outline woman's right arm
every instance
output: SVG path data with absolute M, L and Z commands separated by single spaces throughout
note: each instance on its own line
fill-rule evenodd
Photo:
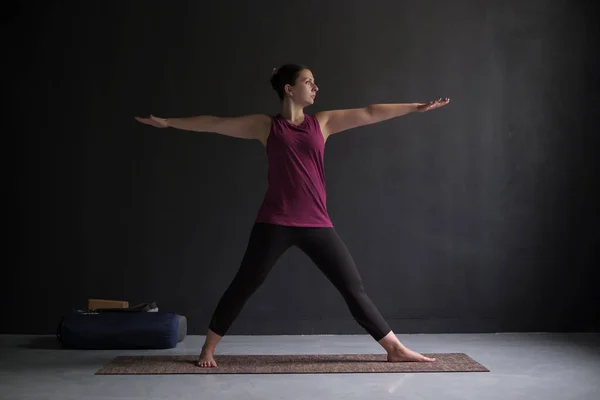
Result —
M 236 117 L 222 117 L 206 115 L 200 116 L 177 118 L 159 118 L 152 115 L 148 118 L 135 117 L 139 122 L 160 128 L 166 128 L 170 127 L 183 130 L 202 132 L 210 132 L 238 138 L 259 140 L 265 145 L 270 129 L 271 123 L 271 119 L 268 115 L 262 114 L 254 114 Z

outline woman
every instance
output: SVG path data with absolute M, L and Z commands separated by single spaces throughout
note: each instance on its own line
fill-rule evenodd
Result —
M 387 352 L 387 360 L 392 362 L 405 361 L 431 362 L 435 360 L 408 349 L 398 340 L 363 288 L 361 277 L 351 256 L 334 228 L 327 211 L 323 158 L 325 143 L 330 136 L 349 129 L 379 122 L 414 112 L 424 112 L 444 106 L 450 101 L 446 98 L 426 103 L 394 104 L 377 104 L 362 108 L 319 112 L 314 115 L 305 114 L 304 109 L 314 103 L 318 89 L 311 70 L 304 66 L 288 64 L 272 71 L 271 84 L 281 100 L 281 112 L 274 116 L 261 114 L 232 117 L 200 116 L 185 118 L 136 118 L 139 122 L 160 128 L 170 127 L 190 131 L 211 132 L 244 139 L 258 140 L 265 146 L 268 159 L 268 189 L 255 221 L 243 259 L 236 275 L 220 300 L 212 317 L 197 365 L 201 367 L 216 367 L 214 352 L 217 344 L 225 334 L 249 298 L 260 286 L 279 257 L 291 246 L 297 246 L 314 262 L 342 295 L 353 317 Z

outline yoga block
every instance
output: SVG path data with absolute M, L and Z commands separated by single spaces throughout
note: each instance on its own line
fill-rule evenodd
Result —
M 93 310 L 111 308 L 129 308 L 129 302 L 127 301 L 108 300 L 100 299 L 88 299 L 88 310 Z

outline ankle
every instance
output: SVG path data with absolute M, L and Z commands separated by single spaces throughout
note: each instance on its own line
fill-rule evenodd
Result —
M 400 343 L 395 343 L 386 351 L 389 353 L 395 353 L 404 351 L 406 349 L 405 346 Z
M 385 336 L 382 340 L 379 341 L 379 343 L 388 353 L 392 353 L 400 351 L 402 351 L 405 349 L 404 345 L 400 342 L 393 332 L 390 332 L 389 334 Z
M 206 353 L 214 353 L 215 349 L 215 346 L 207 345 L 206 344 L 201 347 L 202 351 Z
M 382 343 L 382 347 L 389 353 L 393 353 L 398 352 L 404 350 L 404 346 L 399 342 L 395 341 L 394 342 Z

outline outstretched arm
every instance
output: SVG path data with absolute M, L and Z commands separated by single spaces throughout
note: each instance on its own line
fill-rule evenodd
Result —
M 139 122 L 160 128 L 167 128 L 169 127 L 184 130 L 199 132 L 210 132 L 243 139 L 254 139 L 265 143 L 270 129 L 271 119 L 268 115 L 260 114 L 255 114 L 236 117 L 221 117 L 208 115 L 179 118 L 161 118 L 153 116 L 146 118 L 135 117 Z
M 341 132 L 346 130 L 387 120 L 414 112 L 423 112 L 431 110 L 447 105 L 451 101 L 447 98 L 441 98 L 437 100 L 424 103 L 381 104 L 375 104 L 362 108 L 339 110 L 325 111 L 314 114 L 320 124 L 323 134 L 326 138 L 333 134 Z

